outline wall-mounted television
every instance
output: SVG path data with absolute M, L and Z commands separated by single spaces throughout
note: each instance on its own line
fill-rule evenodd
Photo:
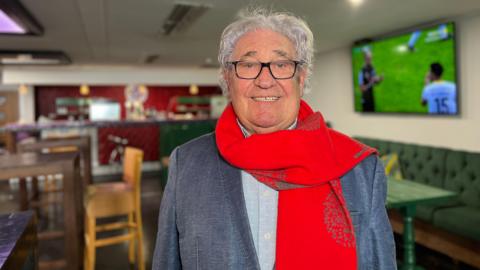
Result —
M 415 29 L 409 31 L 374 39 L 356 42 L 352 48 L 352 60 L 354 91 L 354 107 L 356 112 L 375 113 L 409 113 L 435 115 L 459 115 L 456 55 L 455 25 L 452 21 Z

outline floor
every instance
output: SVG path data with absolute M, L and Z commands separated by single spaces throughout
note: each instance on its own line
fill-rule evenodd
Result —
M 159 206 L 161 201 L 162 191 L 159 180 L 159 174 L 145 175 L 142 181 L 142 211 L 144 227 L 144 239 L 145 259 L 146 269 L 150 269 L 152 256 L 154 247 Z M 476 269 L 463 264 L 455 262 L 450 258 L 421 246 L 417 245 L 416 251 L 417 255 L 417 263 L 426 270 L 472 270 Z M 96 269 L 105 270 L 113 270 L 130 269 L 127 257 L 127 245 L 121 245 L 110 246 L 97 249 Z M 0 181 L 0 213 L 6 213 L 18 210 L 16 187 L 15 183 L 10 184 L 6 181 Z M 63 251 L 63 245 L 62 241 L 58 241 L 40 245 L 41 258 L 55 258 L 62 255 Z M 50 209 L 49 213 L 56 216 L 60 213 L 59 209 Z M 397 246 L 397 258 L 402 258 L 401 246 Z M 53 224 L 43 223 L 39 226 L 57 226 L 60 224 Z M 103 178 L 101 179 L 95 179 L 95 181 L 111 181 L 111 178 Z M 395 239 L 397 243 L 401 243 L 401 236 L 396 235 Z
M 144 239 L 145 261 L 146 269 L 150 269 L 152 256 L 156 237 L 158 213 L 162 195 L 162 191 L 159 180 L 159 174 L 154 174 L 143 177 L 142 184 L 142 215 L 144 227 Z M 121 244 L 98 248 L 96 254 L 97 258 L 96 263 L 96 269 L 105 270 L 113 269 L 117 270 L 130 269 L 126 244 Z M 19 210 L 17 194 L 18 184 L 13 180 L 9 185 L 8 181 L 0 181 L 0 214 L 8 213 Z M 63 240 L 55 240 L 39 244 L 40 259 L 49 260 L 63 257 Z M 57 207 L 50 207 L 47 213 L 43 213 L 44 218 L 39 219 L 39 227 L 43 229 L 48 228 L 54 228 L 60 226 L 64 226 L 59 222 L 51 222 L 53 220 L 62 220 L 61 215 L 61 210 Z M 107 178 L 103 177 L 102 179 L 95 179 L 94 182 L 113 181 L 112 177 Z M 45 218 L 47 216 L 56 218 Z M 49 222 L 44 221 L 51 220 Z

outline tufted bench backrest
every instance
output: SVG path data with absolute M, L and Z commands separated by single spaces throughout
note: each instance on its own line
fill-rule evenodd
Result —
M 465 204 L 471 206 L 480 208 L 480 153 L 475 153 L 460 151 L 448 151 L 446 159 L 446 171 L 445 188 L 460 193 L 459 199 Z
M 430 185 L 437 186 L 460 193 L 459 199 L 466 205 L 480 208 L 480 153 L 475 153 L 413 144 L 409 144 L 369 138 L 357 137 L 354 138 L 378 150 L 380 155 L 392 153 L 398 153 L 400 165 L 404 178 Z
M 402 172 L 405 178 L 426 184 L 443 188 L 445 176 L 445 163 L 447 150 L 445 149 L 409 144 L 405 144 L 403 156 L 399 157 Z
M 380 155 L 383 155 L 391 152 L 389 150 L 390 142 L 382 140 L 376 139 L 367 138 L 363 137 L 355 137 L 353 138 L 371 147 L 376 148 L 379 152 Z
M 360 137 L 356 137 L 356 139 L 370 146 L 375 148 L 379 151 L 380 155 L 392 153 L 397 153 L 403 177 L 407 179 L 426 184 L 443 188 L 446 175 L 446 167 L 445 165 L 447 152 L 450 152 L 447 149 L 411 144 L 390 141 Z

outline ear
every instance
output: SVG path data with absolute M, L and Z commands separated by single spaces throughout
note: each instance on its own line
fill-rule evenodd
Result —
M 229 70 L 227 69 L 223 69 L 222 72 L 221 76 L 223 77 L 225 83 L 226 89 L 227 87 L 227 92 L 226 96 L 229 101 L 231 102 L 231 98 L 230 89 L 231 89 L 230 84 L 230 79 L 231 75 Z
M 298 81 L 300 92 L 300 97 L 303 97 L 304 93 L 305 82 L 306 76 L 306 71 L 302 68 L 298 70 Z

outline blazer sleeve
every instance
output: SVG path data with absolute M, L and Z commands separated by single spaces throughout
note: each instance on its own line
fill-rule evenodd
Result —
M 170 159 L 170 163 L 167 183 L 163 195 L 160 207 L 158 222 L 158 229 L 154 253 L 153 256 L 152 270 L 170 270 L 181 269 L 180 255 L 179 250 L 179 239 L 176 221 L 176 193 L 177 171 L 177 148 L 172 153 Z
M 383 270 L 397 269 L 395 251 L 395 244 L 392 230 L 387 213 L 386 208 L 387 180 L 382 162 L 377 158 L 375 169 L 373 184 L 372 205 L 372 211 L 370 217 L 371 219 L 369 223 L 370 225 L 369 231 L 372 242 L 372 269 Z

